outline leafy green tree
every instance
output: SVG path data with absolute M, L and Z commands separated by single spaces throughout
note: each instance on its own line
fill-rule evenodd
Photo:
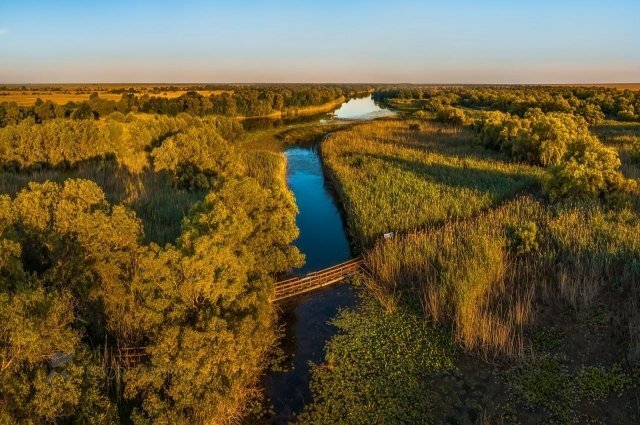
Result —
M 115 419 L 114 401 L 110 400 L 99 355 L 88 349 L 86 341 L 112 349 L 119 347 L 144 347 L 148 361 L 123 373 L 124 396 L 135 408 L 131 419 L 137 423 L 211 423 L 239 416 L 261 370 L 263 358 L 274 340 L 272 307 L 268 300 L 272 293 L 273 276 L 300 265 L 303 257 L 291 244 L 298 234 L 295 224 L 295 205 L 289 192 L 278 186 L 263 188 L 251 177 L 221 177 L 216 192 L 209 194 L 187 219 L 177 246 L 141 246 L 142 226 L 135 215 L 124 207 L 108 205 L 103 192 L 93 181 L 68 180 L 64 183 L 31 183 L 12 200 L 5 196 L 0 197 L 0 318 L 0 366 L 0 418 L 27 423 L 76 421 L 107 424 Z
M 275 110 L 279 111 L 283 109 L 285 104 L 285 100 L 283 95 L 279 93 L 276 93 L 273 98 L 273 102 L 272 107 Z
M 237 409 L 248 394 L 247 387 L 259 374 L 259 361 L 273 340 L 272 311 L 267 301 L 272 289 L 270 274 L 281 272 L 301 264 L 302 255 L 290 245 L 297 235 L 289 199 L 275 196 L 271 190 L 261 188 L 252 178 L 226 181 L 218 192 L 209 194 L 185 221 L 183 234 L 178 243 L 178 251 L 151 249 L 141 265 L 141 278 L 153 282 L 153 291 L 143 297 L 145 317 L 156 317 L 156 324 L 147 331 L 152 368 L 143 367 L 132 370 L 128 377 L 127 396 L 134 399 L 140 398 L 144 401 L 134 417 L 138 423 L 199 423 L 222 420 L 238 414 Z
M 57 281 L 51 282 L 42 274 L 44 270 L 29 271 L 31 264 L 23 264 L 22 250 L 34 247 L 37 234 L 30 238 L 22 231 L 27 226 L 45 227 L 52 221 L 40 215 L 48 208 L 41 208 L 58 200 L 40 199 L 40 209 L 35 204 L 31 212 L 24 211 L 25 204 L 14 204 L 5 196 L 0 201 L 0 245 L 3 249 L 0 259 L 0 420 L 7 423 L 71 422 L 84 423 L 114 423 L 115 408 L 108 398 L 101 369 L 90 351 L 81 341 L 82 334 L 75 325 L 76 302 L 71 292 Z M 43 193 L 51 194 L 51 184 L 47 183 L 47 189 Z M 20 192 L 27 195 L 31 189 Z M 48 263 L 50 270 L 56 266 Z M 42 244 L 43 249 L 52 245 Z
M 601 109 L 599 105 L 591 103 L 583 103 L 576 111 L 576 113 L 584 118 L 589 125 L 596 125 L 600 124 L 605 120 L 605 116 Z
M 588 136 L 579 139 L 569 145 L 568 150 L 561 163 L 551 168 L 550 177 L 546 183 L 545 189 L 552 199 L 567 197 L 586 198 L 632 190 L 636 183 L 625 178 L 619 170 L 621 163 L 615 150 L 605 146 L 592 136 Z
M 42 102 L 40 98 L 36 99 L 41 101 L 36 103 L 34 106 L 34 112 L 36 116 L 36 121 L 41 122 L 45 120 L 52 119 L 57 117 L 57 111 L 56 104 L 49 100 Z
M 2 126 L 18 124 L 24 118 L 24 114 L 22 112 L 20 107 L 14 102 L 9 102 L 3 104 L 2 122 L 0 123 Z
M 71 118 L 77 120 L 83 120 L 94 119 L 94 113 L 92 108 L 88 102 L 83 102 L 75 108 L 71 114 Z
M 224 178 L 242 175 L 245 171 L 244 165 L 230 144 L 221 137 L 214 128 L 207 126 L 189 128 L 186 132 L 170 137 L 152 151 L 153 164 L 155 171 L 167 171 L 172 173 L 182 187 L 194 189 L 199 188 L 208 188 L 210 184 Z
M 62 167 L 73 166 L 82 161 L 103 157 L 115 151 L 107 132 L 103 127 L 92 121 L 78 121 L 58 119 L 50 119 L 39 125 L 26 121 L 14 126 L 8 126 L 0 130 L 0 166 L 11 168 L 22 168 L 26 169 L 43 166 L 54 167 Z

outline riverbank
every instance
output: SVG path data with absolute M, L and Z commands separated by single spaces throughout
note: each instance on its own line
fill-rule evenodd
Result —
M 234 117 L 240 121 L 254 119 L 270 118 L 274 119 L 281 118 L 287 118 L 303 116 L 309 116 L 328 112 L 337 108 L 346 101 L 346 97 L 342 96 L 333 101 L 321 105 L 298 108 L 288 108 L 280 111 L 276 111 L 266 115 L 248 116 L 238 115 Z

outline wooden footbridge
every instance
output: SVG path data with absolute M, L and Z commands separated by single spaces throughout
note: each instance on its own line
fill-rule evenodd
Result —
M 323 287 L 341 282 L 359 273 L 369 274 L 364 265 L 362 257 L 357 257 L 347 261 L 319 271 L 312 272 L 304 276 L 287 279 L 276 283 L 271 302 L 279 302 Z M 127 348 L 118 348 L 113 355 L 114 359 L 121 368 L 128 369 L 148 361 L 149 357 L 145 347 L 131 347 Z
M 319 271 L 312 272 L 302 277 L 296 277 L 281 281 L 276 283 L 274 293 L 271 301 L 276 302 L 308 292 L 333 284 L 341 282 L 354 275 L 364 271 L 363 261 L 362 257 L 357 257 L 347 261 Z

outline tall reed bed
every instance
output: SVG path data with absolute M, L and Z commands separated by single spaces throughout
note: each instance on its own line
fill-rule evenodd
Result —
M 524 353 L 524 329 L 534 323 L 537 303 L 561 303 L 579 309 L 588 306 L 603 289 L 632 294 L 638 288 L 640 252 L 640 221 L 634 212 L 627 210 L 615 212 L 607 211 L 594 204 L 547 206 L 526 195 L 472 219 L 449 222 L 440 227 L 432 226 L 422 231 L 388 240 L 379 241 L 366 256 L 366 262 L 372 273 L 369 283 L 378 299 L 389 309 L 393 309 L 402 296 L 420 298 L 425 316 L 433 324 L 451 324 L 456 339 L 463 347 L 479 352 L 488 357 L 498 354 L 516 357 Z M 629 323 L 630 358 L 638 359 L 638 320 L 633 307 L 636 298 L 630 297 L 628 315 L 623 307 L 620 311 Z

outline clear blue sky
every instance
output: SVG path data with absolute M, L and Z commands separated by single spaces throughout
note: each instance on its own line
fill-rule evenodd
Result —
M 189 1 L 136 0 L 65 1 L 0 0 L 0 83 L 35 82 L 377 82 L 496 83 L 640 82 L 640 1 L 517 1 L 416 1 L 396 0 L 374 1 Z

